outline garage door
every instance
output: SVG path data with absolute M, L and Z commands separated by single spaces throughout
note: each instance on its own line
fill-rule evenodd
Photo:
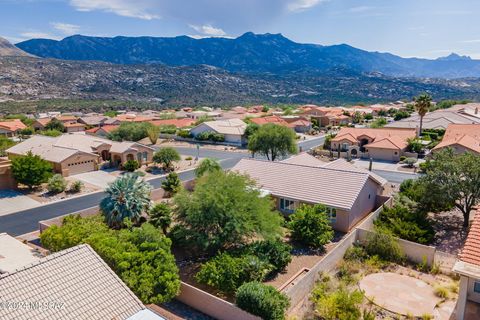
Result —
M 94 160 L 85 160 L 87 161 L 82 161 L 68 164 L 69 174 L 69 175 L 73 175 L 87 172 L 94 171 L 95 167 L 95 165 Z

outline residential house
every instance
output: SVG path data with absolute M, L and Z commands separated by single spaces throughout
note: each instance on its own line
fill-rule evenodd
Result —
M 433 152 L 447 148 L 451 148 L 458 154 L 462 153 L 469 152 L 480 154 L 480 124 L 450 124 L 447 128 L 442 140 L 432 151 Z
M 73 123 L 77 122 L 77 118 L 75 116 L 71 115 L 58 115 L 60 116 L 56 116 L 52 118 L 55 119 L 63 123 L 63 124 L 72 123 Z
M 147 308 L 121 280 L 89 245 L 83 244 L 36 259 L 15 270 L 0 276 L 0 295 L 4 302 L 21 303 L 32 303 L 28 306 L 11 308 L 0 308 L 0 319 L 54 320 L 77 319 L 102 320 L 108 319 L 125 320 L 141 319 L 158 320 L 164 319 Z M 22 262 L 27 262 L 27 253 L 22 253 Z
M 158 126 L 174 126 L 179 129 L 193 126 L 195 124 L 195 120 L 188 118 L 183 118 L 181 119 L 174 119 L 154 120 L 149 122 L 153 124 L 153 125 Z
M 58 137 L 51 137 L 36 135 L 6 150 L 7 154 L 10 159 L 20 156 L 25 156 L 29 151 L 52 163 L 54 171 L 66 176 L 98 170 L 99 164 L 104 161 L 111 161 L 115 166 L 119 166 L 129 160 L 136 160 L 143 164 L 147 164 L 151 162 L 155 149 L 139 143 L 133 142 L 117 142 L 89 135 L 81 134 L 65 134 Z
M 86 134 L 95 136 L 107 138 L 110 133 L 119 128 L 119 125 L 104 125 L 100 127 L 96 127 L 86 130 Z
M 190 118 L 196 120 L 206 117 L 214 119 L 218 119 L 222 117 L 222 112 L 220 111 L 191 111 L 193 112 L 189 112 L 185 115 Z
M 457 305 L 456 308 L 456 320 L 470 320 L 479 319 L 480 311 L 480 210 L 477 210 L 472 223 L 464 245 L 462 250 L 458 257 L 458 259 L 453 268 L 453 272 L 457 273 L 460 277 L 460 281 Z
M 224 136 L 226 143 L 237 145 L 243 145 L 245 142 L 245 132 L 247 124 L 241 120 L 237 119 L 231 119 L 227 120 L 207 121 L 195 127 L 190 130 L 190 133 L 195 137 L 204 132 L 212 132 L 220 134 Z
M 231 170 L 247 175 L 257 182 L 259 188 L 265 193 L 269 193 L 275 200 L 277 209 L 286 215 L 291 214 L 302 204 L 324 204 L 327 208 L 330 220 L 334 229 L 339 231 L 346 232 L 350 230 L 376 207 L 380 196 L 387 181 L 366 170 L 357 168 L 342 159 L 329 163 L 325 163 L 307 154 L 302 154 L 282 162 L 275 162 L 251 159 L 241 159 Z
M 336 136 L 331 141 L 331 151 L 346 152 L 349 157 L 358 157 L 371 158 L 376 160 L 393 161 L 399 161 L 401 156 L 406 153 L 408 144 L 407 140 L 416 137 L 416 129 L 406 129 L 380 128 L 376 129 L 370 128 L 342 128 Z
M 51 118 L 37 118 L 32 125 L 32 127 L 36 130 L 44 130 L 46 129 L 46 125 L 51 121 Z
M 99 115 L 97 116 L 85 116 L 78 119 L 78 122 L 85 125 L 89 127 L 99 127 L 103 125 L 105 121 L 109 119 L 109 117 Z
M 66 122 L 68 123 L 64 123 L 64 132 L 68 133 L 81 132 L 85 131 L 85 127 L 86 127 L 84 124 L 76 122 Z
M 348 125 L 351 121 L 351 117 L 345 114 L 344 110 L 341 108 L 327 107 L 307 106 L 302 107 L 302 115 L 307 117 L 311 120 L 317 122 L 320 127 L 337 126 Z
M 155 120 L 159 119 L 158 118 L 153 116 L 148 116 L 140 115 L 129 113 L 125 114 L 120 114 L 114 118 L 116 120 L 120 122 L 120 123 L 125 122 L 147 122 Z
M 302 132 L 300 133 L 308 132 L 312 127 L 312 123 L 303 117 L 295 116 L 281 116 L 283 117 L 273 115 L 271 116 L 262 117 L 250 119 L 250 122 L 260 125 L 269 123 L 273 123 L 279 125 L 288 127 L 292 129 L 297 132 Z
M 27 127 L 21 120 L 17 119 L 13 119 L 11 120 L 5 121 L 1 121 L 0 124 L 0 135 L 3 135 L 9 137 L 13 137 L 17 135 L 19 131 L 20 131 L 27 128 Z
M 480 124 L 480 118 L 475 116 L 464 113 L 458 110 L 444 109 L 446 110 L 436 110 L 436 111 L 427 113 L 424 117 L 422 127 L 424 129 L 435 129 L 446 130 L 450 124 Z M 420 128 L 420 117 L 417 113 L 411 116 L 411 117 L 390 123 L 385 126 L 387 128 Z
M 14 189 L 17 187 L 17 183 L 13 177 L 11 169 L 11 163 L 9 160 L 0 158 L 0 190 L 7 190 Z
M 269 123 L 278 124 L 276 125 L 287 126 L 288 128 L 288 122 L 283 119 L 282 117 L 274 115 L 270 116 L 254 118 L 250 119 L 250 122 L 259 125 L 263 125 Z

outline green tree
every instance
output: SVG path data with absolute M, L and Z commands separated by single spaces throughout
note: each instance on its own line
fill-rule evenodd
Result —
M 262 238 L 271 239 L 281 235 L 282 218 L 278 213 L 273 211 L 273 204 L 269 198 L 261 197 L 254 181 L 244 176 L 231 172 L 215 171 L 198 179 L 193 192 L 181 192 L 173 199 L 177 207 L 177 216 L 187 242 L 193 243 L 200 248 L 215 251 L 219 249 L 240 245 L 254 238 Z
M 245 131 L 245 136 L 247 139 L 253 135 L 260 127 L 258 124 L 254 123 L 248 123 L 247 127 Z
M 361 112 L 357 111 L 352 115 L 352 121 L 357 124 L 362 122 L 363 120 L 363 116 Z
M 61 174 L 54 174 L 48 181 L 48 183 L 47 188 L 50 193 L 60 193 L 66 190 L 67 184 L 67 182 Z
M 248 145 L 248 149 L 254 154 L 258 153 L 267 157 L 268 160 L 274 161 L 281 156 L 286 156 L 289 154 L 297 154 L 296 133 L 290 128 L 270 123 L 269 123 L 262 126 L 249 138 Z
M 172 210 L 170 206 L 163 202 L 161 202 L 156 204 L 151 208 L 149 212 L 150 220 L 149 222 L 156 227 L 161 229 L 164 234 L 166 235 L 169 228 L 172 222 Z
M 139 168 L 140 166 L 139 162 L 135 160 L 129 160 L 122 164 L 123 169 L 128 172 L 133 172 Z
M 271 272 L 272 266 L 266 261 L 262 260 L 255 256 L 250 255 L 246 255 L 238 257 L 234 257 L 226 253 L 221 253 L 202 265 L 195 277 L 197 281 L 210 286 L 225 293 L 233 293 L 244 283 L 252 281 L 263 281 L 267 275 Z
M 27 186 L 31 189 L 34 187 L 46 182 L 52 175 L 52 165 L 47 161 L 43 159 L 37 155 L 33 155 L 30 151 L 24 156 L 15 157 L 12 161 L 12 174 L 14 178 L 17 182 Z
M 419 133 L 420 137 L 422 135 L 423 125 L 423 119 L 424 117 L 428 112 L 431 108 L 432 104 L 432 98 L 429 94 L 425 93 L 424 93 L 414 98 L 414 106 L 420 117 L 420 122 Z
M 45 130 L 38 132 L 42 135 L 52 137 L 57 137 L 63 134 L 63 132 L 55 129 L 48 129 L 50 130 Z
M 236 303 L 238 307 L 250 313 L 258 316 L 266 320 L 281 320 L 285 319 L 285 313 L 290 304 L 288 297 L 273 287 L 268 285 L 265 285 L 259 282 L 250 282 L 242 285 L 238 290 L 236 294 Z
M 434 153 L 432 160 L 430 161 L 425 175 L 419 179 L 418 183 L 424 192 L 418 201 L 425 206 L 425 202 L 433 202 L 436 206 L 443 207 L 454 206 L 462 212 L 464 218 L 463 227 L 466 229 L 469 223 L 470 213 L 480 200 L 480 156 L 472 153 L 467 153 L 456 155 L 452 149 L 448 148 L 447 149 Z
M 105 191 L 107 195 L 100 203 L 100 208 L 108 225 L 114 228 L 118 228 L 122 226 L 125 218 L 135 223 L 138 223 L 143 213 L 147 212 L 150 207 L 150 198 L 151 186 L 145 181 L 134 174 L 129 173 L 119 177 L 107 187 Z
M 172 163 L 181 160 L 181 157 L 177 150 L 171 147 L 163 147 L 154 154 L 153 159 L 154 163 L 162 164 L 164 169 L 167 170 L 171 169 Z
M 216 159 L 206 158 L 200 162 L 198 166 L 195 170 L 195 174 L 198 179 L 200 177 L 207 173 L 210 173 L 215 171 L 219 171 L 223 170 L 220 164 Z
M 118 114 L 118 112 L 113 110 L 109 110 L 109 111 L 104 112 L 103 116 L 104 114 L 104 116 L 113 118 L 117 116 Z
M 63 123 L 55 118 L 53 119 L 45 125 L 45 129 L 50 130 L 55 130 L 60 132 L 64 132 L 65 128 Z
M 162 188 L 169 194 L 175 194 L 179 192 L 182 188 L 182 183 L 177 173 L 173 172 L 172 172 L 167 175 L 166 179 L 162 182 Z
M 148 137 L 148 129 L 154 127 L 153 124 L 145 122 L 124 122 L 115 130 L 108 134 L 108 138 L 115 141 L 138 141 Z
M 10 148 L 16 144 L 14 141 L 4 136 L 0 136 L 0 157 L 6 156 L 6 150 Z
M 159 136 L 160 132 L 160 128 L 156 126 L 151 126 L 147 128 L 147 134 L 150 141 L 152 145 L 155 145 L 157 143 Z
M 244 247 L 242 251 L 244 253 L 256 256 L 263 260 L 268 261 L 273 267 L 273 272 L 280 272 L 284 270 L 291 261 L 292 258 L 291 253 L 292 247 L 288 244 L 284 243 L 281 239 L 276 239 L 272 240 L 268 240 L 256 241 Z
M 422 151 L 423 147 L 423 146 L 419 139 L 410 138 L 406 140 L 408 144 L 407 146 L 407 150 L 410 152 L 414 152 L 419 153 Z
M 387 120 L 385 118 L 381 117 L 373 121 L 370 126 L 372 128 L 380 128 L 384 127 L 387 123 Z
M 135 294 L 145 304 L 166 302 L 174 298 L 179 293 L 180 283 L 178 269 L 171 251 L 171 240 L 163 235 L 160 231 L 148 223 L 144 223 L 139 227 L 135 227 L 118 230 L 109 229 L 100 216 L 85 218 L 78 216 L 69 216 L 64 219 L 62 226 L 53 226 L 41 233 L 41 242 L 44 247 L 54 252 L 72 247 L 81 244 L 89 244 Z
M 323 205 L 318 204 L 316 205 L 308 205 L 304 204 L 294 211 L 296 212 L 290 216 L 289 228 L 292 230 L 292 238 L 314 248 L 321 248 L 333 239 L 334 233 L 327 214 L 327 208 Z

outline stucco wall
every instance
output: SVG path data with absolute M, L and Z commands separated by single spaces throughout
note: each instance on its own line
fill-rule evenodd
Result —
M 180 294 L 175 298 L 178 300 L 210 316 L 216 319 L 223 320 L 261 320 L 260 318 L 249 313 L 239 308 L 233 304 L 210 294 L 181 281 Z
M 0 190 L 13 189 L 17 188 L 17 184 L 12 175 L 11 170 L 10 162 L 8 161 L 0 160 Z
M 370 148 L 367 144 L 366 148 L 370 157 L 376 160 L 393 161 L 399 161 L 400 159 L 401 153 L 402 153 L 400 149 L 395 150 L 379 148 Z M 397 154 L 394 153 L 396 152 Z
M 379 185 L 370 179 L 369 178 L 355 201 L 349 216 L 349 223 L 348 225 L 349 229 L 352 227 L 369 214 L 375 208 L 378 194 L 381 193 L 382 189 Z
M 468 282 L 467 299 L 475 302 L 480 303 L 480 293 L 478 293 L 474 292 L 474 285 L 475 281 L 476 281 L 480 282 L 480 279 L 476 279 L 470 278 L 469 277 Z

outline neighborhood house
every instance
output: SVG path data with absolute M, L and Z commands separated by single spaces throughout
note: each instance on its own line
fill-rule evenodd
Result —
M 270 194 L 275 200 L 278 210 L 285 214 L 292 214 L 300 204 L 323 204 L 328 208 L 328 212 L 333 228 L 338 231 L 347 232 L 374 209 L 377 205 L 387 181 L 366 170 L 356 168 L 342 159 L 329 163 L 325 163 L 307 154 L 302 154 L 282 162 L 273 162 L 250 159 L 243 159 L 231 170 L 247 175 L 258 183 L 258 187 Z
M 441 142 L 432 150 L 434 152 L 446 148 L 452 148 L 455 152 L 459 154 L 467 152 L 472 152 L 480 155 L 480 124 L 452 124 L 448 126 L 448 127 Z
M 194 138 L 204 132 L 211 132 L 223 135 L 225 139 L 225 142 L 237 145 L 242 145 L 245 143 L 245 139 L 244 135 L 247 126 L 246 123 L 239 119 L 231 119 L 227 120 L 206 121 L 191 129 L 190 132 Z
M 17 119 L 12 119 L 14 120 L 0 122 L 0 135 L 3 135 L 8 137 L 12 137 L 17 135 L 19 131 L 27 128 L 27 127 L 21 120 Z
M 376 160 L 393 161 L 399 161 L 401 156 L 405 155 L 408 144 L 408 139 L 412 139 L 416 137 L 416 129 L 387 129 L 381 128 L 377 129 L 367 128 L 342 128 L 336 136 L 331 141 L 331 151 L 344 152 L 352 158 L 359 157 L 371 158 Z
M 19 156 L 25 156 L 29 151 L 52 163 L 55 172 L 59 173 L 66 176 L 98 170 L 99 164 L 104 161 L 111 161 L 113 165 L 118 166 L 129 160 L 136 160 L 141 164 L 146 164 L 152 161 L 154 149 L 136 142 L 116 142 L 84 134 L 65 134 L 58 137 L 51 137 L 36 135 L 12 147 L 6 151 L 10 159 Z

